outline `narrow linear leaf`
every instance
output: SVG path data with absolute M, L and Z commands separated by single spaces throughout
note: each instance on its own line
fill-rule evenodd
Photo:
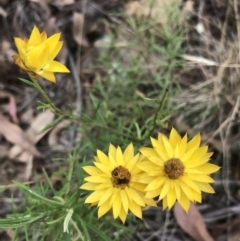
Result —
M 0 225 L 1 229 L 10 229 L 24 227 L 28 224 L 31 224 L 35 222 L 44 218 L 45 214 L 42 214 L 35 217 L 31 217 L 30 215 L 26 217 L 18 217 L 20 218 L 14 217 L 9 217 L 6 219 L 0 219 Z
M 86 223 L 86 226 L 89 228 L 103 239 L 100 240 L 107 241 L 112 241 L 112 240 L 108 238 L 105 234 L 98 229 L 96 227 L 89 223 Z
M 54 201 L 46 198 L 38 194 L 30 189 L 24 185 L 16 181 L 12 181 L 17 185 L 17 187 L 23 191 L 27 192 L 29 194 L 37 200 L 44 202 L 44 204 L 54 206 L 58 205 L 59 206 L 63 206 L 63 204 L 59 202 Z
M 64 220 L 63 225 L 63 230 L 64 234 L 65 232 L 69 233 L 68 227 L 69 225 L 69 223 L 72 217 L 73 213 L 73 209 L 69 209 L 67 214 Z
M 34 83 L 28 80 L 20 78 L 18 78 L 18 79 L 26 84 L 31 86 L 34 87 L 35 87 Z

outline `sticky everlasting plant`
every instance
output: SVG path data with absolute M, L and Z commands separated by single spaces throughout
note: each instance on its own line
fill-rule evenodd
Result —
M 71 114 L 67 114 L 63 112 L 58 108 L 54 104 L 49 98 L 38 82 L 37 77 L 41 77 L 51 82 L 57 82 L 54 74 L 55 72 L 64 73 L 68 73 L 70 72 L 67 67 L 63 64 L 59 62 L 54 60 L 57 55 L 60 51 L 62 47 L 63 43 L 60 39 L 61 33 L 57 33 L 49 37 L 44 30 L 41 34 L 38 28 L 34 26 L 29 38 L 22 39 L 18 37 L 13 38 L 18 51 L 18 54 L 12 56 L 15 62 L 22 70 L 28 74 L 32 82 L 30 82 L 27 80 L 19 78 L 19 79 L 27 84 L 36 88 L 41 94 L 47 102 L 47 104 L 41 102 L 39 109 L 43 109 L 50 108 L 53 112 L 59 116 L 59 120 L 64 117 L 72 119 L 74 118 Z
M 63 42 L 59 41 L 61 33 L 57 33 L 48 38 L 46 33 L 44 30 L 41 34 L 36 26 L 32 30 L 30 37 L 22 39 L 17 37 L 14 38 L 15 43 L 19 54 L 12 56 L 15 62 L 21 69 L 29 74 L 31 78 L 35 79 L 38 76 L 43 78 L 52 82 L 56 82 L 55 75 L 54 77 L 54 72 L 64 73 L 68 73 L 70 72 L 65 65 L 59 62 L 54 60 L 54 59 L 62 48 Z
M 213 164 L 208 163 L 209 160 L 213 153 L 208 153 L 208 146 L 204 146 L 200 147 L 201 138 L 199 134 L 195 136 L 188 142 L 187 133 L 182 139 L 181 137 L 174 128 L 172 128 L 169 139 L 163 134 L 159 132 L 158 139 L 151 138 L 153 148 L 144 147 L 140 149 L 140 152 L 148 159 L 138 164 L 138 167 L 142 169 L 145 173 L 142 177 L 142 182 L 148 184 L 145 190 L 147 198 L 153 198 L 158 196 L 158 200 L 163 200 L 163 208 L 171 208 L 177 200 L 185 211 L 188 211 L 190 206 L 190 201 L 195 202 L 201 202 L 202 198 L 202 192 L 213 193 L 215 192 L 209 183 L 213 183 L 215 181 L 208 175 L 219 170 L 219 167 Z
M 136 164 L 141 161 L 141 154 L 134 155 L 134 149 L 132 144 L 129 144 L 125 151 L 123 153 L 120 147 L 116 147 L 110 144 L 109 149 L 108 156 L 98 149 L 95 159 L 94 166 L 86 166 L 82 168 L 90 175 L 83 180 L 88 181 L 79 188 L 92 191 L 94 192 L 86 199 L 85 203 L 90 203 L 99 207 L 98 212 L 98 216 L 99 218 L 111 210 L 113 213 L 114 218 L 120 217 L 123 223 L 125 222 L 129 209 L 136 217 L 142 218 L 142 208 L 147 205 L 152 206 L 156 206 L 155 201 L 150 198 L 146 198 L 144 190 L 146 186 L 138 181 L 139 178 L 143 172 L 138 168 Z

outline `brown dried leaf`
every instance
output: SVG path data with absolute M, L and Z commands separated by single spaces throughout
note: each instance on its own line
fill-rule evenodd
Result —
M 13 62 L 13 60 L 12 56 L 17 53 L 12 49 L 12 47 L 11 43 L 5 40 L 3 40 L 2 42 L 1 40 L 0 47 L 1 52 L 0 55 L 0 60 L 7 61 L 11 63 Z
M 47 111 L 41 113 L 33 120 L 32 120 L 30 128 L 28 129 L 26 133 L 28 137 L 32 142 L 32 143 L 36 144 L 50 129 L 39 135 L 38 134 L 43 128 L 52 122 L 54 118 L 54 114 L 49 110 L 45 110 Z M 22 148 L 18 145 L 14 145 L 9 152 L 9 157 L 11 158 L 15 158 L 19 155 L 18 160 L 22 162 L 27 162 L 31 155 L 28 153 L 22 152 Z
M 82 13 L 74 12 L 73 15 L 73 36 L 74 40 L 78 43 L 78 45 L 82 46 L 87 47 L 89 46 L 88 42 L 84 35 L 84 15 Z
M 133 16 L 137 18 L 137 19 L 141 19 L 143 17 L 149 17 L 157 23 L 160 24 L 164 24 L 167 22 L 168 16 L 168 11 L 166 11 L 166 9 L 167 5 L 171 5 L 175 3 L 181 4 L 180 3 L 182 2 L 179 0 L 142 0 L 140 1 L 133 1 L 129 2 L 126 6 L 126 11 L 129 16 Z
M 0 114 L 0 133 L 10 142 L 18 145 L 25 150 L 36 156 L 39 156 L 40 154 L 32 143 L 27 136 L 20 127 L 8 121 L 4 116 Z
M 0 9 L 0 15 L 4 17 L 5 19 L 7 17 L 7 13 L 1 6 Z
M 186 2 L 185 3 L 183 7 L 183 11 L 193 12 L 194 10 L 194 1 L 193 0 L 189 0 Z
M 9 97 L 9 113 L 12 118 L 13 122 L 16 124 L 20 123 L 19 122 L 18 118 L 17 117 L 17 110 L 15 98 L 11 95 Z
M 58 137 L 57 137 L 59 132 L 68 127 L 71 123 L 72 122 L 68 120 L 64 120 L 62 121 L 55 126 L 49 135 L 48 139 L 48 143 L 50 146 L 54 146 L 57 145 L 58 141 Z
M 194 204 L 191 203 L 188 213 L 185 212 L 181 206 L 177 203 L 176 203 L 174 207 L 174 214 L 177 221 L 177 222 L 184 231 L 197 241 L 214 241 L 214 240 L 211 236 L 207 230 L 202 216 Z
M 17 124 L 19 122 L 17 116 L 17 111 L 16 102 L 14 96 L 9 93 L 10 92 L 2 91 L 0 89 L 0 98 L 9 98 L 9 105 L 5 106 L 1 105 L 1 109 L 8 111 L 13 121 L 13 122 Z

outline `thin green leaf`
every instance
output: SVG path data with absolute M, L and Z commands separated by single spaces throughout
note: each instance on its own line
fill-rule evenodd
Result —
M 31 86 L 34 87 L 35 87 L 34 83 L 28 80 L 20 78 L 18 78 L 18 79 L 26 84 Z
M 69 223 L 72 217 L 74 211 L 72 210 L 74 209 L 69 209 L 67 214 L 64 220 L 63 225 L 63 230 L 64 234 L 65 232 L 69 233 L 68 227 L 69 225 Z
M 44 204 L 52 206 L 57 206 L 55 205 L 62 206 L 63 206 L 63 204 L 59 202 L 54 201 L 46 198 L 38 194 L 30 189 L 24 185 L 16 181 L 12 181 L 17 185 L 17 187 L 23 191 L 27 192 L 29 194 L 34 198 L 37 200 L 44 202 Z
M 112 240 L 108 238 L 105 234 L 98 229 L 96 227 L 89 223 L 86 223 L 86 226 L 89 228 L 103 239 L 100 240 L 107 241 L 112 241 Z

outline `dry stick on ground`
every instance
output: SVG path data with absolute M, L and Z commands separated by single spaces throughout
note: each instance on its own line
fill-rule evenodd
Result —
M 238 44 L 238 50 L 240 50 L 240 41 L 239 43 L 240 39 L 240 20 L 238 10 L 238 0 L 234 0 L 234 8 L 235 16 L 237 27 Z
M 228 24 L 228 21 L 231 11 L 230 3 L 228 1 L 227 6 L 227 8 L 224 22 L 222 28 L 221 34 L 221 38 L 220 43 L 221 43 L 221 47 L 223 47 L 224 42 L 226 41 L 226 37 L 224 36 L 226 36 L 226 32 Z

